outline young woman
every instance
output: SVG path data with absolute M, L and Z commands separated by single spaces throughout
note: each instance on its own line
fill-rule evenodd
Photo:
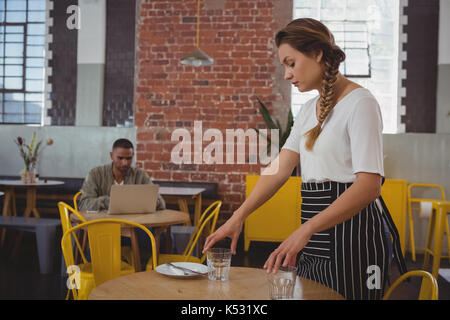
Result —
M 368 90 L 349 80 L 339 73 L 339 65 L 345 58 L 345 54 L 335 43 L 333 35 L 322 23 L 313 19 L 296 19 L 276 34 L 279 59 L 285 68 L 285 78 L 302 92 L 317 89 L 320 95 L 306 103 L 298 114 L 290 135 L 277 158 L 267 169 L 278 168 L 275 174 L 262 175 L 251 194 L 224 225 L 206 239 L 204 248 L 205 252 L 223 237 L 231 237 L 231 250 L 235 253 L 237 241 L 245 218 L 274 195 L 290 176 L 294 168 L 300 160 L 302 175 L 302 203 L 301 226 L 286 239 L 268 258 L 264 266 L 267 272 L 276 272 L 280 266 L 295 265 L 298 256 L 299 275 L 314 280 L 334 289 L 348 299 L 381 299 L 390 260 L 391 239 L 385 231 L 390 230 L 394 240 L 394 254 L 402 272 L 406 271 L 399 244 L 397 230 L 380 196 L 383 175 L 382 121 L 378 102 Z

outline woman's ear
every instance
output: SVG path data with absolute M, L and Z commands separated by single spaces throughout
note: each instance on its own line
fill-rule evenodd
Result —
M 317 63 L 320 63 L 322 60 L 323 55 L 323 51 L 321 50 L 317 50 L 314 54 L 315 59 Z

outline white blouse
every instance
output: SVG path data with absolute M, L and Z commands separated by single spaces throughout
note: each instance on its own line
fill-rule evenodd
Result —
M 302 182 L 314 182 L 333 181 L 345 183 L 355 181 L 357 172 L 377 173 L 384 177 L 383 158 L 382 131 L 383 127 L 380 108 L 374 96 L 366 88 L 357 88 L 350 92 L 336 104 L 322 125 L 322 131 L 315 143 L 312 151 L 305 151 L 305 133 L 317 125 L 318 121 L 316 115 L 316 104 L 319 96 L 309 100 L 300 110 L 295 121 L 290 135 L 282 148 L 291 150 L 300 154 Z

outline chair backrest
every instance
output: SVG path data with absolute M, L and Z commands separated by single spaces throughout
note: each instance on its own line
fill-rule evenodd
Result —
M 152 248 L 152 259 L 153 269 L 156 269 L 157 261 L 155 240 L 153 234 L 146 228 L 142 225 L 136 223 L 118 219 L 97 219 L 80 224 L 67 230 L 64 234 L 61 241 L 61 245 L 63 253 L 67 266 L 71 267 L 74 263 L 73 253 L 71 243 L 71 239 L 75 231 L 86 227 L 88 234 L 89 244 L 91 259 L 92 270 L 94 277 L 95 287 L 106 281 L 114 278 L 120 276 L 121 268 L 121 229 L 122 225 L 127 227 L 140 228 L 149 236 Z M 77 286 L 72 286 L 74 298 L 78 296 L 77 291 Z
M 63 202 L 58 202 L 58 206 L 60 214 L 60 218 L 63 231 L 63 234 L 67 232 L 68 230 L 72 228 L 72 225 L 70 219 L 70 213 L 74 213 L 82 222 L 87 222 L 76 210 L 67 204 Z M 74 236 L 73 238 L 81 255 L 83 262 L 83 263 L 87 263 L 87 259 L 84 255 L 81 244 L 79 242 L 78 237 Z M 73 251 L 72 242 L 71 242 L 67 244 L 68 246 L 68 250 Z M 70 265 L 74 264 L 72 260 Z
M 384 296 L 382 300 L 388 300 L 395 288 L 408 278 L 416 276 L 422 277 L 422 281 L 418 299 L 421 300 L 438 300 L 438 285 L 436 279 L 432 275 L 432 274 L 426 271 L 422 270 L 413 270 L 405 273 L 396 280 L 390 287 Z
M 210 235 L 214 232 L 219 213 L 223 201 L 216 201 L 210 205 L 203 213 L 200 218 L 196 227 L 190 238 L 185 250 L 183 253 L 185 261 L 187 261 L 191 255 L 198 241 L 198 240 L 208 223 L 210 223 L 209 229 L 208 231 Z M 201 263 L 203 263 L 207 255 L 203 254 L 201 258 Z
M 73 204 L 74 204 L 73 208 L 78 212 L 78 205 L 77 203 L 78 197 L 84 192 L 81 190 L 75 194 L 73 200 Z
M 407 194 L 408 202 L 415 202 L 426 201 L 441 200 L 445 200 L 445 191 L 443 187 L 439 185 L 435 184 L 434 184 L 413 183 L 412 183 L 408 185 L 407 190 Z M 411 192 L 413 188 L 420 188 L 437 189 L 440 191 L 441 195 L 441 199 L 439 199 L 433 198 L 435 199 L 427 198 L 414 198 L 411 196 Z

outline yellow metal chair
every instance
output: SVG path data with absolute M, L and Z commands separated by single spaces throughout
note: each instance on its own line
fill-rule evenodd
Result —
M 185 249 L 183 254 L 159 254 L 158 259 L 158 265 L 163 264 L 169 262 L 188 262 L 203 263 L 206 257 L 204 253 L 201 258 L 191 255 L 201 235 L 202 235 L 205 230 L 209 236 L 211 234 L 214 232 L 219 213 L 223 201 L 215 201 L 205 210 L 199 220 L 198 224 L 193 232 Z M 149 261 L 146 266 L 146 270 L 151 270 L 155 268 L 149 263 L 152 261 Z
M 155 240 L 152 233 L 142 225 L 135 223 L 118 219 L 98 219 L 83 223 L 71 228 L 64 233 L 61 241 L 61 245 L 65 261 L 68 267 L 69 279 L 68 284 L 72 292 L 74 299 L 78 300 L 87 298 L 92 289 L 106 281 L 127 274 L 134 273 L 134 268 L 121 260 L 121 226 L 123 225 L 144 230 L 150 238 L 153 252 L 156 252 Z M 78 266 L 74 265 L 74 259 L 72 247 L 72 239 L 75 231 L 86 227 L 88 234 L 91 259 L 91 263 L 86 263 Z M 156 269 L 156 255 L 154 253 L 152 264 Z M 82 287 L 87 284 L 86 288 Z
M 430 202 L 434 204 L 437 201 L 441 200 L 445 200 L 445 192 L 442 186 L 434 184 L 410 183 L 407 188 L 407 196 L 408 212 L 410 241 L 409 241 L 411 249 L 412 259 L 414 261 L 416 260 L 415 247 L 414 235 L 413 224 L 412 210 L 417 208 L 413 208 L 413 204 L 419 204 L 419 206 L 421 202 Z M 438 189 L 441 195 L 441 199 L 415 198 L 412 197 L 412 188 L 419 188 Z M 448 221 L 447 219 L 445 222 L 445 230 L 447 235 L 447 239 L 449 254 L 448 258 L 450 262 L 450 233 Z M 434 231 L 433 225 L 430 220 L 428 227 L 427 239 L 431 238 Z
M 387 291 L 382 300 L 388 300 L 392 293 L 402 282 L 408 278 L 416 276 L 422 277 L 422 281 L 420 290 L 418 300 L 438 300 L 438 285 L 436 279 L 428 272 L 421 270 L 413 270 L 405 273 L 396 280 L 390 287 Z

